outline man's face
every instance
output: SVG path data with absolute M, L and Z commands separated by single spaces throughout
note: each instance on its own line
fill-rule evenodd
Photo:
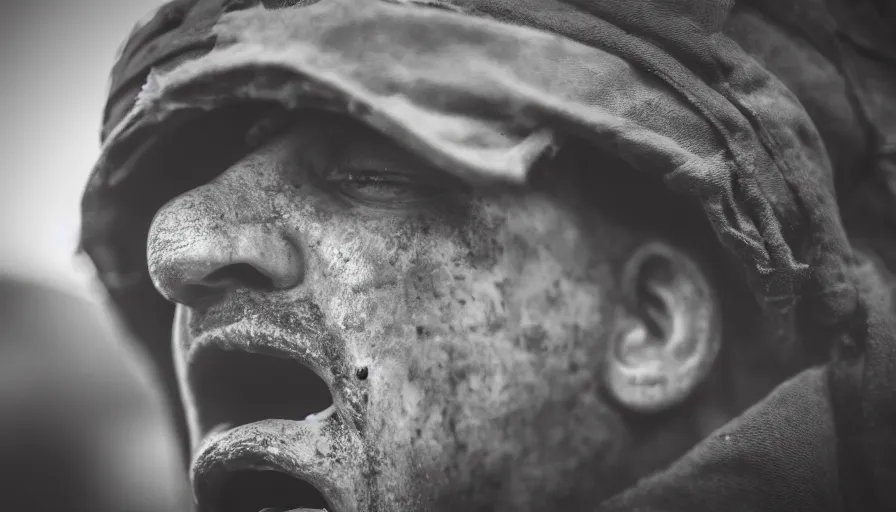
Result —
M 254 470 L 274 470 L 311 483 L 336 511 L 547 510 L 592 503 L 616 486 L 615 464 L 625 439 L 621 422 L 602 397 L 600 381 L 614 302 L 604 241 L 572 173 L 561 170 L 540 186 L 472 188 L 420 160 L 374 132 L 342 118 L 318 115 L 305 117 L 211 181 L 172 200 L 156 214 L 148 241 L 149 270 L 159 291 L 178 303 L 174 328 L 175 355 L 194 440 L 194 482 L 202 508 L 236 510 L 324 506 L 297 482 Z

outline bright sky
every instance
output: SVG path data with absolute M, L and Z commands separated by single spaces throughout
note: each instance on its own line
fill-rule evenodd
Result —
M 0 113 L 0 154 L 5 164 L 0 170 L 0 272 L 12 272 L 43 280 L 71 286 L 86 282 L 73 262 L 79 223 L 79 202 L 84 183 L 98 153 L 98 133 L 109 71 L 118 48 L 134 24 L 162 1 L 157 0 L 29 0 L 0 3 Z
M 0 274 L 10 273 L 60 286 L 89 297 L 95 283 L 83 263 L 77 264 L 73 257 L 78 239 L 81 192 L 99 151 L 98 136 L 109 72 L 118 49 L 133 25 L 163 0 L 21 0 L 0 2 L 0 153 L 4 165 L 0 169 Z M 178 472 L 178 463 L 158 409 L 147 409 L 146 414 L 133 416 L 133 428 L 114 431 L 125 437 L 109 440 L 109 446 L 121 448 L 110 452 L 108 464 L 115 464 L 115 472 L 137 472 L 129 488 L 120 490 L 132 494 L 131 499 L 176 499 L 180 510 L 188 497 Z M 134 367 L 135 376 L 146 378 L 145 370 Z M 122 365 L 131 360 L 116 354 Z M 157 475 L 149 481 L 144 481 L 147 475 Z

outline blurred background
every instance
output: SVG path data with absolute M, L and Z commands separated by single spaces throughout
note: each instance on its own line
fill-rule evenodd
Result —
M 106 308 L 88 263 L 75 257 L 79 225 L 80 194 L 99 149 L 98 134 L 108 77 L 116 52 L 133 25 L 162 2 L 158 0 L 32 0 L 0 2 L 0 101 L 2 105 L 0 149 L 5 164 L 0 170 L 0 510 L 189 511 L 190 498 L 162 399 L 153 387 L 153 374 Z

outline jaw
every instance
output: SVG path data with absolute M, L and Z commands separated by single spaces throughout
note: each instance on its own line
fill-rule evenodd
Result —
M 192 362 L 189 386 L 196 407 L 193 416 L 201 430 L 191 472 L 200 512 L 255 512 L 270 508 L 285 510 L 305 509 L 338 512 L 384 511 L 407 512 L 469 510 L 538 510 L 541 505 L 592 503 L 614 485 L 601 478 L 608 436 L 606 411 L 582 390 L 541 381 L 524 401 L 518 389 L 519 411 L 510 414 L 497 408 L 490 411 L 495 417 L 479 416 L 467 407 L 474 395 L 500 383 L 458 384 L 467 391 L 452 390 L 443 385 L 454 377 L 435 374 L 425 380 L 409 381 L 396 367 L 388 379 L 380 380 L 385 368 L 376 365 L 364 432 L 338 414 L 324 381 L 296 362 L 262 354 L 210 351 Z M 585 487 L 570 476 L 577 473 L 593 475 L 596 481 Z M 586 398 L 577 402 L 553 401 L 556 394 Z
M 409 340 L 370 335 L 374 326 L 371 320 L 355 339 L 340 331 L 345 348 L 344 364 L 315 368 L 315 364 L 232 342 L 227 350 L 206 350 L 190 356 L 182 366 L 181 381 L 191 406 L 197 450 L 192 475 L 201 512 L 242 512 L 274 507 L 287 509 L 325 507 L 332 512 L 412 512 L 460 510 L 538 510 L 542 504 L 551 510 L 562 499 L 596 502 L 606 490 L 605 480 L 585 486 L 569 477 L 580 470 L 600 480 L 600 455 L 613 435 L 606 432 L 611 421 L 596 392 L 589 364 L 571 365 L 570 351 L 594 354 L 592 336 L 573 336 L 562 330 L 541 340 L 557 346 L 547 351 L 544 344 L 520 343 L 509 333 L 449 336 L 446 327 L 438 336 L 426 330 Z M 307 341 L 299 331 L 283 341 L 267 336 L 279 346 L 295 346 Z M 326 410 L 334 402 L 338 411 L 322 420 L 306 417 Z M 359 397 L 363 421 L 355 421 L 352 397 Z M 361 382 L 354 372 L 359 365 L 369 367 L 369 375 Z M 338 372 L 350 383 L 343 386 L 327 369 Z M 477 302 L 469 299 L 457 318 L 468 311 Z M 571 343 L 590 339 L 586 348 Z M 353 358 L 364 353 L 363 364 Z M 548 316 L 560 329 L 565 325 Z

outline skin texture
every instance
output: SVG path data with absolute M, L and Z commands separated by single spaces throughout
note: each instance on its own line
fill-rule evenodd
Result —
M 211 181 L 170 201 L 155 215 L 148 241 L 148 263 L 155 286 L 166 298 L 179 303 L 174 328 L 175 355 L 190 420 L 194 447 L 193 478 L 200 505 L 207 508 L 227 470 L 251 468 L 279 470 L 310 482 L 324 494 L 332 511 L 515 510 L 586 509 L 632 480 L 625 463 L 631 441 L 618 407 L 610 403 L 602 380 L 610 344 L 618 335 L 621 302 L 609 256 L 619 249 L 598 218 L 574 172 L 559 170 L 533 187 L 471 188 L 418 160 L 372 131 L 335 116 L 304 116 L 284 132 L 261 139 L 258 149 Z M 200 390 L 200 370 L 218 349 L 294 359 L 312 370 L 329 386 L 335 411 L 316 420 L 296 421 L 286 409 L 244 426 L 235 402 L 211 413 Z M 285 391 L 302 401 L 301 389 Z

